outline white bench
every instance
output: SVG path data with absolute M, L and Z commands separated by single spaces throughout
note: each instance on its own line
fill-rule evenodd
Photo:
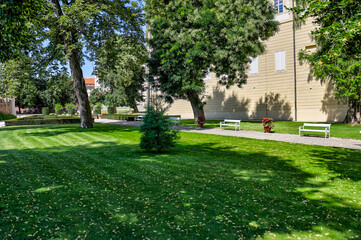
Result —
M 137 115 L 139 116 L 135 117 L 135 121 L 143 121 L 144 120 L 144 116 L 142 115 Z
M 178 117 L 169 117 L 170 121 L 173 122 L 176 127 L 177 123 L 180 127 L 180 119 L 182 118 Z
M 222 126 L 233 126 L 235 127 L 235 131 L 237 130 L 237 126 L 240 131 L 240 124 L 241 120 L 234 120 L 230 119 L 226 119 L 222 122 L 220 122 L 220 129 L 222 129 Z
M 307 132 L 305 131 L 312 132 L 324 132 L 325 134 L 325 138 L 327 138 L 327 134 L 330 138 L 330 132 L 331 124 L 327 124 L 309 123 L 304 123 L 304 125 L 299 127 L 299 134 L 301 137 L 301 132 Z M 304 128 L 306 127 L 312 127 L 310 128 Z M 314 129 L 316 128 L 321 128 L 319 129 Z

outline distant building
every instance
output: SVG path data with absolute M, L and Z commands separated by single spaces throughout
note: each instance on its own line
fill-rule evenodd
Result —
M 1 98 L 0 96 L 0 113 L 16 115 L 15 102 L 15 98 Z
M 84 78 L 85 83 L 88 95 L 89 97 L 91 92 L 95 87 L 95 78 Z

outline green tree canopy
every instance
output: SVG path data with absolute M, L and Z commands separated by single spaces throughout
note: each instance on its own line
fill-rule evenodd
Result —
M 33 107 L 37 97 L 38 93 L 36 83 L 35 72 L 34 67 L 30 58 L 25 56 L 24 56 L 22 60 L 11 60 L 4 63 L 0 65 L 0 85 L 1 87 L 0 92 L 0 96 L 15 97 L 16 99 L 16 104 L 19 108 L 24 107 Z
M 47 106 L 54 109 L 55 104 L 59 103 L 63 105 L 66 103 L 75 101 L 75 95 L 74 88 L 71 82 L 71 79 L 65 67 L 59 67 L 58 64 L 51 66 L 40 68 L 38 68 L 33 58 L 26 55 L 21 56 L 23 57 L 15 60 L 10 60 L 0 65 L 0 96 L 16 97 L 16 104 L 19 108 L 26 107 Z
M 236 84 L 240 86 L 245 83 L 247 78 L 246 71 L 250 58 L 261 54 L 266 50 L 262 40 L 268 39 L 277 31 L 278 23 L 274 19 L 275 10 L 269 0 L 245 0 L 241 1 L 213 0 L 146 0 L 145 8 L 150 29 L 150 36 L 149 45 L 151 49 L 151 56 L 149 62 L 150 81 L 165 94 L 167 100 L 172 101 L 173 98 L 188 99 L 192 106 L 195 119 L 204 115 L 203 107 L 204 103 L 200 100 L 205 88 L 204 77 L 208 70 L 215 72 L 220 79 L 219 83 L 228 86 Z
M 71 70 L 71 75 L 76 93 L 81 119 L 81 127 L 86 128 L 93 127 L 88 97 L 81 67 L 85 58 L 94 60 L 96 55 L 97 50 L 101 47 L 105 40 L 118 35 L 136 36 L 143 35 L 141 28 L 144 22 L 140 3 L 136 0 L 47 0 L 43 0 L 44 3 L 40 11 L 34 16 L 25 19 L 25 25 L 32 28 L 27 28 L 34 36 L 33 40 L 29 45 L 34 44 L 38 47 L 30 53 L 40 59 L 42 64 L 46 65 L 55 60 L 59 60 L 68 62 Z M 4 33 L 7 35 L 14 36 L 13 26 Z M 20 40 L 23 40 L 24 36 L 20 35 Z M 11 17 L 10 11 L 7 17 Z M 28 6 L 32 10 L 33 6 Z
M 331 82 L 335 88 L 334 95 L 342 102 L 348 104 L 349 109 L 345 118 L 345 122 L 352 123 L 360 123 L 361 97 L 361 3 L 357 0 L 334 0 L 330 1 L 308 0 L 297 0 L 298 7 L 291 9 L 296 13 L 298 22 L 303 23 L 310 16 L 316 25 L 316 29 L 312 33 L 313 38 L 317 45 L 316 51 L 301 51 L 299 55 L 299 60 L 308 62 L 311 66 L 310 71 L 318 80 Z
M 143 87 L 145 74 L 144 67 L 147 57 L 147 51 L 144 42 L 144 37 L 139 38 L 118 36 L 108 40 L 98 52 L 97 59 L 97 72 L 99 77 L 99 81 L 110 90 L 106 93 L 105 101 L 110 105 L 116 105 L 129 106 L 133 108 L 134 112 L 138 112 L 137 101 L 143 101 Z
M 34 24 L 36 24 L 39 18 L 39 12 L 42 12 L 46 6 L 45 1 L 47 0 L 9 0 L 5 1 L 1 1 L 0 6 L 0 62 L 4 62 L 12 58 L 20 56 L 22 51 L 30 51 L 32 42 L 36 40 L 36 37 L 33 33 L 34 29 Z

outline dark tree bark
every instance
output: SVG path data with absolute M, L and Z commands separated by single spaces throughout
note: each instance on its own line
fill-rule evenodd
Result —
M 194 116 L 194 120 L 196 121 L 199 117 L 205 117 L 204 112 L 204 105 L 199 97 L 198 93 L 197 92 L 193 90 L 189 90 L 187 93 L 188 100 L 190 101 L 192 108 Z
M 343 123 L 347 123 L 352 125 L 356 125 L 361 123 L 361 117 L 360 110 L 361 106 L 355 103 L 350 103 L 347 111 L 346 116 Z
M 72 48 L 78 41 L 77 36 L 76 38 L 77 33 L 75 29 L 70 29 L 62 28 L 63 31 L 71 34 L 71 40 L 67 38 L 62 35 L 58 35 L 62 42 L 63 41 L 66 48 L 66 52 L 64 53 L 69 53 L 69 61 L 73 83 L 78 101 L 78 105 L 80 113 L 81 121 L 81 128 L 93 128 L 93 123 L 92 119 L 90 106 L 82 71 L 81 67 L 80 62 L 79 50 Z M 60 18 L 63 14 L 59 0 L 51 0 L 56 10 L 56 15 Z
M 132 106 L 134 110 L 133 112 L 136 113 L 140 112 L 139 111 L 138 106 L 137 108 L 137 104 L 135 100 L 132 101 Z
M 83 76 L 83 74 L 80 63 L 77 50 L 72 50 L 72 52 L 69 58 L 71 73 L 76 94 L 78 101 L 79 108 L 81 120 L 81 127 L 84 128 L 93 128 L 93 123 L 90 106 L 87 92 L 85 82 Z

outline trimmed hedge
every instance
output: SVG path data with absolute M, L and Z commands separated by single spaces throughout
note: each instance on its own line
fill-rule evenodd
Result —
M 140 116 L 145 116 L 145 114 L 144 113 L 140 113 L 138 114 L 103 114 L 102 117 L 104 119 L 122 120 L 130 121 L 134 121 L 136 117 L 142 115 Z M 181 115 L 166 115 L 166 117 L 181 117 Z
M 49 115 L 50 113 L 49 107 L 43 107 L 42 110 L 42 114 L 45 115 Z
M 121 120 L 134 121 L 135 117 L 139 115 L 123 114 L 104 114 L 103 113 L 102 118 L 105 119 Z
M 17 117 L 15 116 L 10 114 L 6 114 L 0 113 L 0 121 L 3 120 L 15 119 Z
M 115 111 L 113 106 L 108 106 L 107 109 L 107 113 L 110 115 L 115 114 Z
M 31 125 L 38 125 L 59 124 L 73 124 L 80 123 L 80 118 L 78 117 L 68 117 L 44 116 L 30 116 L 32 117 L 16 118 L 18 119 L 9 120 L 5 121 L 5 126 L 12 126 Z

